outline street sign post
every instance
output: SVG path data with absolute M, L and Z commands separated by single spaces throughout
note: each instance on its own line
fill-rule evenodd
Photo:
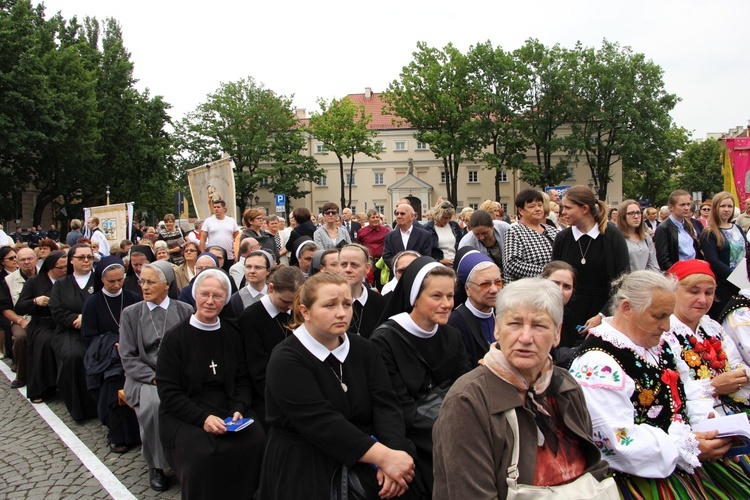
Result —
M 286 201 L 286 195 L 284 194 L 275 194 L 275 200 L 276 212 L 285 213 Z

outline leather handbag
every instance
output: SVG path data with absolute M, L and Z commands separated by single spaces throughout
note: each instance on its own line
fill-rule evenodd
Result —
M 331 482 L 330 496 L 330 500 L 378 500 L 381 487 L 377 484 L 377 472 L 370 464 L 358 463 L 351 468 L 343 465 L 337 468 L 333 475 Z
M 616 482 L 611 476 L 599 482 L 591 473 L 585 473 L 575 480 L 566 484 L 554 486 L 538 486 L 518 484 L 518 466 L 520 450 L 520 435 L 515 407 L 504 412 L 513 434 L 513 447 L 511 461 L 506 480 L 508 487 L 507 499 L 514 500 L 620 500 L 620 495 Z

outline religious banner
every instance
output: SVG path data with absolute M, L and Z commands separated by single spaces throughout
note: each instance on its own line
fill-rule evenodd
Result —
M 125 239 L 131 239 L 131 225 L 127 222 L 132 220 L 133 212 L 133 202 L 126 203 L 114 204 L 88 208 L 84 208 L 84 216 L 86 221 L 90 217 L 95 216 L 100 220 L 99 227 L 104 234 L 108 242 L 113 243 L 119 243 Z
M 735 195 L 735 203 L 739 205 L 746 199 L 750 197 L 750 138 L 746 137 L 739 137 L 722 139 L 725 145 L 725 149 L 723 152 L 723 170 L 725 182 L 725 189 Z
M 228 216 L 236 217 L 234 163 L 232 157 L 228 157 L 191 169 L 187 171 L 191 194 L 197 217 L 204 220 L 213 214 L 213 201 L 222 200 L 226 203 Z

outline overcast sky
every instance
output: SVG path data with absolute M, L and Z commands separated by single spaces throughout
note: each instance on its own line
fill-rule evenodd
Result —
M 701 139 L 708 132 L 725 132 L 733 126 L 747 126 L 750 113 L 747 85 L 750 80 L 747 31 L 750 2 L 746 0 L 707 1 L 703 0 L 629 0 L 614 2 L 583 0 L 537 0 L 533 2 L 416 0 L 354 2 L 333 0 L 257 2 L 242 0 L 183 1 L 165 0 L 45 0 L 48 16 L 60 10 L 65 18 L 92 16 L 102 19 L 112 16 L 121 23 L 126 47 L 131 53 L 139 88 L 161 95 L 172 105 L 171 115 L 175 120 L 192 110 L 222 83 L 250 76 L 281 95 L 292 96 L 295 107 L 315 110 L 317 97 L 333 98 L 364 91 L 365 86 L 381 93 L 411 59 L 418 40 L 440 48 L 450 42 L 464 51 L 477 42 L 488 41 L 509 51 L 520 47 L 527 38 L 537 38 L 546 45 L 560 44 L 571 48 L 579 40 L 588 46 L 599 46 L 604 38 L 640 51 L 664 69 L 666 89 L 682 98 L 672 114 L 675 121 Z

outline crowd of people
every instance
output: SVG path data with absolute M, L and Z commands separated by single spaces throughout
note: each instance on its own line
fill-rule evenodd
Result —
M 750 390 L 750 289 L 738 286 L 737 274 L 747 279 L 747 230 L 750 225 L 750 198 L 741 215 L 728 192 L 696 204 L 685 190 L 672 192 L 665 208 L 642 207 L 632 199 L 610 208 L 583 185 L 562 192 L 527 189 L 517 194 L 512 215 L 494 200 L 460 211 L 441 198 L 421 222 L 409 199 L 397 201 L 392 228 L 377 209 L 358 214 L 327 202 L 316 217 L 304 206 L 294 210 L 287 221 L 256 207 L 245 211 L 240 222 L 228 215 L 224 201 L 213 202 L 213 215 L 185 232 L 168 213 L 156 228 L 133 227 L 132 239 L 110 243 L 95 218 L 71 221 L 68 234 L 16 231 L 0 249 L 1 348 L 16 374 L 11 387 L 25 387 L 32 404 L 60 397 L 74 421 L 98 418 L 105 427 L 111 453 L 125 453 L 139 445 L 153 490 L 166 491 L 175 477 L 185 498 L 228 497 L 270 499 L 378 498 L 453 499 L 555 494 L 593 498 L 747 498 L 750 494 L 750 460 L 743 454 L 726 461 L 733 440 L 691 427 L 712 418 L 748 414 Z

